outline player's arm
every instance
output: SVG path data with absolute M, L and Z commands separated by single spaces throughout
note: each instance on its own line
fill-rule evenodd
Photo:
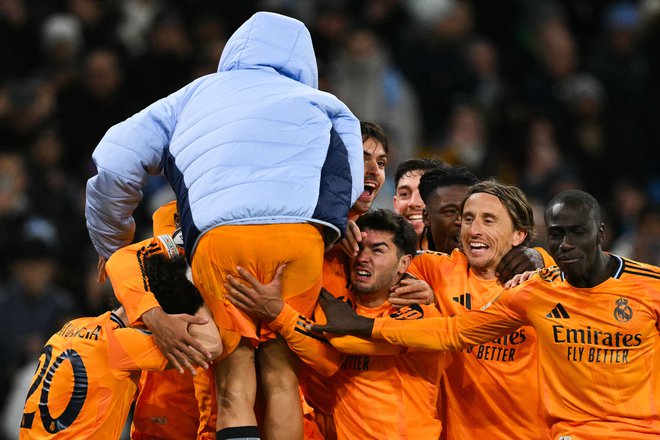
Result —
M 131 325 L 142 325 L 141 316 L 150 309 L 161 307 L 149 289 L 142 262 L 147 255 L 154 251 L 151 238 L 143 241 L 122 248 L 115 252 L 106 263 L 106 271 L 110 280 L 115 295 L 124 308 Z
M 318 337 L 322 337 L 326 339 L 339 351 L 345 354 L 352 355 L 392 355 L 402 353 L 406 351 L 406 347 L 394 346 L 382 341 L 375 341 L 370 338 L 366 338 L 350 335 L 338 335 L 330 333 L 322 334 L 318 333 Z M 322 324 L 327 321 L 322 308 L 317 304 L 314 313 L 313 320 L 305 324 L 305 329 L 315 324 Z M 321 288 L 321 294 L 334 295 L 324 288 Z M 343 296 L 338 299 L 349 304 L 350 300 Z
M 534 271 L 546 267 L 546 258 L 551 259 L 547 253 L 541 248 L 531 248 L 521 245 L 512 248 L 509 252 L 502 257 L 496 269 L 499 281 L 503 284 L 510 280 L 516 275 L 529 271 Z
M 310 332 L 304 327 L 312 322 L 300 314 L 282 300 L 281 293 L 281 280 L 285 265 L 281 265 L 277 269 L 273 280 L 267 284 L 262 284 L 251 274 L 243 268 L 237 267 L 238 274 L 246 280 L 248 284 L 243 284 L 231 275 L 227 275 L 227 282 L 225 286 L 227 293 L 227 299 L 235 306 L 253 317 L 267 321 L 271 329 L 279 333 L 285 340 L 292 351 L 302 360 L 320 374 L 324 376 L 331 376 L 338 370 L 341 364 L 342 355 L 323 337 Z
M 406 347 L 398 347 L 387 343 L 354 336 L 323 335 L 310 332 L 306 329 L 318 322 L 325 322 L 322 310 L 317 306 L 313 321 L 300 314 L 282 300 L 280 279 L 284 266 L 279 266 L 272 282 L 267 284 L 262 284 L 252 274 L 238 266 L 237 271 L 249 284 L 240 283 L 235 277 L 228 275 L 225 287 L 228 293 L 227 297 L 232 304 L 252 316 L 270 322 L 269 326 L 284 337 L 290 347 L 302 360 L 320 373 L 326 375 L 328 371 L 335 372 L 339 367 L 341 360 L 341 354 L 382 355 L 398 354 L 406 351 Z
M 410 348 L 402 345 L 393 344 L 388 342 L 350 335 L 337 335 L 330 333 L 325 333 L 332 345 L 340 351 L 347 354 L 364 355 L 392 355 L 404 353 L 410 350 Z M 413 304 L 401 308 L 395 312 L 391 313 L 388 318 L 400 320 L 414 320 L 432 317 L 440 316 L 439 312 L 434 305 Z
M 331 376 L 336 373 L 340 367 L 342 360 L 342 355 L 330 343 L 326 338 L 309 332 L 306 328 L 312 321 L 300 314 L 285 302 L 281 312 L 276 318 L 269 322 L 269 327 L 278 333 L 284 338 L 291 350 L 304 362 L 321 375 L 327 377 Z
M 116 296 L 125 309 L 130 324 L 140 326 L 143 322 L 153 334 L 156 343 L 168 360 L 182 373 L 182 365 L 192 372 L 194 368 L 189 361 L 201 366 L 207 366 L 206 360 L 211 353 L 189 332 L 190 324 L 204 325 L 209 323 L 203 316 L 182 314 L 171 315 L 164 312 L 150 290 L 144 267 L 144 260 L 156 254 L 165 254 L 172 259 L 178 251 L 175 244 L 168 242 L 168 236 L 161 236 L 124 247 L 114 253 L 106 263 L 106 270 Z
M 168 361 L 158 348 L 151 333 L 147 331 L 131 327 L 112 329 L 107 326 L 108 350 L 109 365 L 112 369 L 129 371 L 136 370 L 161 371 L 167 368 Z
M 86 187 L 86 198 L 85 215 L 91 240 L 100 256 L 108 258 L 117 250 L 131 243 L 135 230 L 135 223 L 132 214 L 142 198 L 141 188 L 146 184 L 149 175 L 156 175 L 161 172 L 163 165 L 163 151 L 169 144 L 177 122 L 180 103 L 195 88 L 195 82 L 169 96 L 157 101 L 138 113 L 110 128 L 105 134 L 95 149 L 92 156 L 97 169 L 97 174 L 88 180 Z
M 151 332 L 131 327 L 112 329 L 108 327 L 108 352 L 111 368 L 119 370 L 139 370 L 160 371 L 171 368 L 177 368 L 176 364 L 168 360 L 159 349 Z M 209 310 L 204 305 L 200 310 L 200 316 L 206 316 L 210 323 L 201 325 L 191 324 L 191 333 L 205 349 L 215 358 L 223 352 L 219 334 Z M 190 373 L 196 374 L 193 368 Z
M 436 269 L 438 255 L 441 255 L 449 261 L 454 261 L 445 254 L 436 252 L 426 251 L 424 253 L 415 257 L 409 266 L 402 282 L 407 279 L 414 280 L 418 280 L 424 283 L 423 287 L 428 287 L 432 299 L 418 302 L 421 304 L 433 304 L 438 308 L 438 300 L 436 292 L 433 289 L 434 281 L 437 276 Z
M 464 315 L 452 317 L 439 317 L 417 320 L 400 320 L 389 318 L 380 318 L 374 319 L 358 316 L 350 307 L 328 295 L 322 295 L 319 300 L 328 319 L 328 324 L 321 326 L 312 326 L 310 330 L 321 332 L 329 332 L 341 334 L 349 334 L 385 340 L 390 343 L 425 350 L 459 350 L 465 347 L 485 343 L 511 332 L 526 323 L 523 319 L 511 315 L 507 304 L 512 291 L 507 291 L 501 297 L 501 301 L 496 301 L 485 310 L 472 311 Z

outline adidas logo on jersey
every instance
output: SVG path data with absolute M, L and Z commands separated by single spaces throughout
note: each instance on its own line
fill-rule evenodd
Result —
M 452 299 L 468 310 L 471 310 L 471 295 L 470 293 L 466 293 L 456 297 L 453 297 Z
M 548 318 L 562 318 L 566 319 L 570 318 L 570 316 L 565 309 L 561 303 L 557 303 L 557 305 L 545 316 Z

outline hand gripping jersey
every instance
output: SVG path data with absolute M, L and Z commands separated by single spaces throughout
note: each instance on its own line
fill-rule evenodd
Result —
M 594 439 L 622 440 L 659 438 L 660 434 L 660 296 L 660 268 L 611 255 L 618 261 L 618 269 L 606 280 L 593 288 L 575 288 L 567 282 L 559 268 L 549 268 L 522 285 L 505 292 L 487 308 L 451 318 L 437 318 L 411 322 L 377 319 L 371 336 L 398 344 L 430 349 L 449 350 L 479 344 L 507 334 L 524 324 L 533 325 L 538 335 L 539 380 L 542 402 L 551 426 L 551 439 L 571 440 Z
M 508 334 L 486 343 L 467 348 L 454 356 L 454 360 L 443 374 L 443 397 L 445 430 L 448 439 L 467 440 L 482 438 L 506 440 L 516 438 L 532 440 L 546 438 L 547 434 L 538 391 L 536 333 L 531 326 L 521 326 Z M 466 256 L 456 249 L 451 255 L 428 253 L 416 256 L 409 269 L 409 273 L 427 282 L 434 291 L 439 309 L 444 316 L 462 315 L 472 310 L 478 310 L 496 298 L 503 290 L 496 280 L 484 280 L 476 277 L 470 269 Z
M 168 362 L 157 348 L 149 334 L 135 328 L 125 328 L 121 320 L 110 311 L 100 316 L 81 318 L 69 322 L 57 333 L 48 340 L 39 359 L 39 364 L 28 392 L 19 435 L 19 439 L 97 439 L 102 440 L 118 438 L 125 423 L 137 386 L 140 369 L 153 370 L 163 370 Z

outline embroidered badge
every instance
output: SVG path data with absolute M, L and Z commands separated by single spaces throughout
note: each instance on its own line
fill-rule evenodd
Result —
M 632 318 L 633 312 L 631 308 L 628 304 L 628 300 L 624 298 L 619 298 L 616 302 L 617 305 L 614 310 L 614 316 L 617 321 L 622 322 L 628 322 Z

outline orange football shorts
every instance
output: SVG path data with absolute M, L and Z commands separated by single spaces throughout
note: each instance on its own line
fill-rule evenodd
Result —
M 244 282 L 235 269 L 238 265 L 249 271 L 263 283 L 270 283 L 279 264 L 287 263 L 282 280 L 282 294 L 286 302 L 299 312 L 310 317 L 317 301 L 321 285 L 324 244 L 322 236 L 316 226 L 306 223 L 292 224 L 246 225 L 229 225 L 216 227 L 202 236 L 196 248 L 192 264 L 192 272 L 194 283 L 202 295 L 205 302 L 213 312 L 214 319 L 225 339 L 229 331 L 251 339 L 256 348 L 259 342 L 274 338 L 274 334 L 265 323 L 256 322 L 246 314 L 236 308 L 226 299 L 224 286 L 226 275 L 230 274 Z M 228 346 L 223 356 L 228 355 L 232 348 Z

